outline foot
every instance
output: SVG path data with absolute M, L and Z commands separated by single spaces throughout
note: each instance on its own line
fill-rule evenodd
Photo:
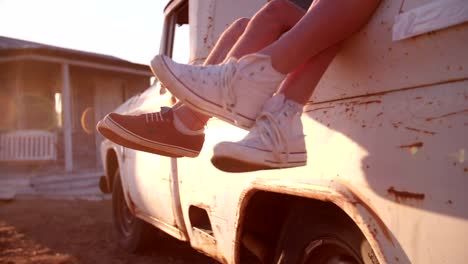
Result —
M 168 107 L 162 107 L 160 112 L 149 113 L 135 116 L 129 116 L 112 113 L 109 114 L 97 124 L 97 130 L 106 138 L 120 145 L 133 149 L 152 153 L 170 157 L 194 157 L 198 156 L 203 145 L 204 141 L 204 134 L 203 130 L 193 131 L 186 129 L 181 129 L 178 127 L 184 127 L 180 120 L 175 116 L 172 109 Z
M 152 71 L 163 84 L 180 100 L 188 106 L 207 115 L 219 118 L 242 128 L 250 128 L 254 123 L 265 101 L 272 96 L 285 76 L 272 68 L 270 57 L 259 54 L 252 54 L 243 57 L 237 61 L 233 58 L 222 64 L 218 65 L 200 66 L 180 64 L 173 61 L 168 57 L 161 55 L 156 56 L 151 63 Z
M 301 120 L 302 105 L 289 100 L 285 100 L 283 94 L 273 96 L 266 104 L 262 112 L 259 116 L 254 126 L 246 137 L 238 142 L 221 142 L 214 147 L 214 154 L 211 160 L 214 166 L 223 171 L 230 172 L 243 172 L 272 169 L 287 168 L 302 166 L 306 165 L 307 160 L 307 156 Z

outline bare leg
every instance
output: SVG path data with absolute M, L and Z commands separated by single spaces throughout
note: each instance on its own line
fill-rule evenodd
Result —
M 240 18 L 231 24 L 221 35 L 217 41 L 214 47 L 205 61 L 203 65 L 212 65 L 222 63 L 231 49 L 232 49 L 235 44 L 245 31 L 249 23 L 250 19 L 248 18 Z
M 240 19 L 236 21 L 221 35 L 214 48 L 204 63 L 206 65 L 221 63 L 225 58 L 239 58 L 245 55 L 259 51 L 277 39 L 282 34 L 287 31 L 299 21 L 305 13 L 304 10 L 287 0 L 275 0 L 266 4 L 263 8 L 258 11 L 250 21 L 246 18 Z M 195 111 L 184 105 L 180 104 L 176 104 L 175 109 L 176 114 L 184 123 L 188 127 L 194 130 L 202 129 L 210 117 Z
M 203 65 L 217 64 L 221 63 L 225 58 L 227 54 L 242 34 L 247 26 L 249 19 L 247 18 L 241 18 L 237 20 L 226 29 L 220 37 L 216 44 L 205 61 Z M 203 114 L 195 111 L 181 103 L 177 103 L 177 104 L 173 106 L 175 113 L 188 128 L 194 130 L 198 130 L 204 127 L 210 117 Z
M 227 56 L 227 58 L 233 57 L 236 58 L 240 58 L 244 55 L 257 52 L 275 41 L 285 32 L 294 26 L 304 15 L 306 11 L 287 0 L 273 0 L 268 3 L 253 16 L 246 29 Z
M 306 13 L 294 4 L 286 0 L 274 0 L 265 5 L 252 19 L 244 32 L 227 56 L 238 58 L 250 53 L 257 52 L 271 56 L 273 67 L 283 73 L 290 73 L 280 88 L 280 93 L 284 93 L 285 97 L 304 105 L 310 97 L 325 71 L 339 50 L 339 43 L 361 28 L 367 21 L 379 3 L 379 0 L 316 0 Z
M 303 64 L 327 48 L 339 43 L 361 28 L 367 21 L 380 2 L 377 0 L 318 0 L 309 9 L 304 17 L 290 30 L 281 36 L 278 40 L 259 52 L 260 53 L 271 56 L 273 67 L 280 72 L 285 73 L 290 73 L 297 67 Z
M 339 49 L 339 43 L 360 28 L 367 20 L 377 5 L 379 1 L 369 0 L 365 1 L 359 0 L 349 0 L 345 1 L 339 0 L 339 3 L 332 2 L 336 0 L 317 0 L 311 7 L 305 16 L 295 27 L 285 34 L 277 41 L 260 52 L 271 56 L 273 65 L 278 71 L 288 72 L 292 71 L 287 77 L 280 88 L 280 93 L 284 93 L 285 97 L 304 105 L 311 96 L 315 88 L 328 66 L 335 56 Z M 320 37 L 321 42 L 313 42 L 314 30 Z M 341 22 L 325 26 L 319 26 L 325 24 L 326 20 L 337 21 Z M 345 14 L 344 10 L 349 10 L 353 5 L 356 12 Z M 302 38 L 302 41 L 296 41 L 297 37 Z M 344 5 L 337 9 L 338 4 Z M 287 58 L 282 54 L 288 54 Z
M 286 99 L 292 100 L 300 104 L 305 105 L 311 96 L 316 86 L 335 56 L 339 49 L 339 44 L 331 47 L 320 53 L 312 58 L 304 64 L 298 67 L 291 73 L 287 77 L 280 87 L 279 92 L 284 94 Z
M 270 56 L 274 68 L 283 73 L 290 73 L 280 90 L 286 97 L 302 104 L 307 101 L 321 77 L 338 50 L 337 45 L 360 28 L 368 19 L 379 3 L 379 0 L 316 0 L 306 13 L 294 4 L 286 0 L 273 0 L 267 4 L 249 21 L 247 26 L 240 26 L 232 25 L 221 37 L 205 64 L 217 64 L 224 58 L 239 58 L 247 54 L 258 52 Z M 176 109 L 178 115 L 190 129 L 201 129 L 210 117 L 198 113 L 185 106 Z M 228 55 L 224 56 L 229 49 Z

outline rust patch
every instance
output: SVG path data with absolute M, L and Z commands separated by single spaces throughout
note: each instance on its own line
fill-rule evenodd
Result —
M 349 105 L 353 105 L 358 104 L 361 102 L 359 101 L 351 101 L 344 104 L 348 106 Z
M 385 224 L 380 218 L 372 209 L 369 205 L 366 204 L 363 200 L 353 193 L 351 192 L 354 201 L 352 203 L 354 206 L 359 205 L 363 206 L 368 213 L 372 215 L 372 219 L 375 220 L 378 225 L 382 231 L 387 240 L 393 245 L 394 245 L 394 243 L 391 235 L 389 230 Z M 372 232 L 371 228 L 370 231 Z
M 383 112 L 381 112 L 376 115 L 377 117 L 383 115 Z
M 468 173 L 468 167 L 465 167 L 464 170 L 465 173 Z
M 402 122 L 396 122 L 392 123 L 392 124 L 394 128 L 399 128 L 400 125 L 402 125 Z
M 358 103 L 357 105 L 366 105 L 374 103 L 381 103 L 381 100 L 374 100 L 370 101 L 367 101 Z
M 418 100 L 423 98 L 420 96 L 416 97 L 413 99 Z
M 367 226 L 369 230 L 373 237 L 377 240 L 378 230 L 374 227 L 373 227 L 369 224 L 367 224 Z
M 402 145 L 400 145 L 399 148 L 421 148 L 423 146 L 423 142 L 416 142 L 412 144 Z
M 409 200 L 424 200 L 425 198 L 425 194 L 421 193 L 414 193 L 406 191 L 402 191 L 394 190 L 396 189 L 392 186 L 387 190 L 388 194 L 394 196 L 396 202 L 399 203 Z
M 417 132 L 431 135 L 435 135 L 436 133 L 437 132 L 433 132 L 425 130 L 415 128 L 409 127 L 405 127 L 405 129 Z
M 468 113 L 468 109 L 464 109 L 464 110 L 448 113 L 443 115 L 434 117 L 426 118 L 426 121 L 431 121 L 437 119 L 439 119 L 455 115 L 464 113 Z
M 314 109 L 308 110 L 305 112 L 312 112 L 320 110 L 334 108 L 334 106 L 329 106 L 327 107 L 321 107 Z
M 211 212 L 211 207 L 204 203 L 195 203 L 197 204 L 193 204 L 193 206 L 198 207 L 204 209 L 208 212 Z
M 454 204 L 453 203 L 452 200 L 447 200 L 447 202 L 446 203 L 450 205 Z
M 217 231 L 219 232 L 217 233 L 222 233 L 222 229 L 220 225 L 218 224 L 215 225 Z
M 208 46 L 208 40 L 210 35 L 212 35 L 213 27 L 213 17 L 209 16 L 208 19 L 207 31 L 205 35 L 204 36 L 203 40 L 204 44 Z M 209 7 L 212 8 L 212 6 Z

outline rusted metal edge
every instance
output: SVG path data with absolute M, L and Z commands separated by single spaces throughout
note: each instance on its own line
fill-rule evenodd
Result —
M 148 215 L 143 212 L 137 208 L 135 208 L 135 215 L 139 218 L 151 224 L 166 233 L 182 241 L 188 241 L 188 237 L 180 230 L 176 227 L 170 225 L 158 219 Z
M 167 15 L 177 9 L 185 3 L 189 1 L 187 0 L 170 0 L 166 5 L 164 8 L 164 14 Z
M 401 92 L 409 90 L 420 89 L 440 85 L 454 83 L 463 82 L 468 81 L 468 77 L 463 77 L 459 78 L 456 78 L 439 81 L 431 83 L 427 83 L 416 85 L 404 87 L 397 89 L 378 92 L 373 93 L 369 93 L 352 96 L 333 99 L 316 102 L 312 101 L 308 101 L 305 105 L 306 109 L 313 106 L 319 106 L 325 104 L 338 102 L 345 101 L 353 99 L 362 99 L 375 96 L 381 96 L 392 93 Z M 359 104 L 359 101 L 354 102 Z M 349 103 L 348 101 L 344 103 Z
M 250 183 L 249 187 L 244 190 L 240 197 L 239 202 L 237 207 L 235 227 L 235 241 L 233 242 L 235 263 L 240 263 L 241 234 L 240 230 L 243 225 L 243 213 L 253 195 L 259 191 L 264 191 L 274 193 L 291 195 L 293 196 L 307 198 L 333 203 L 337 206 L 351 218 L 363 233 L 368 240 L 381 263 L 387 263 L 390 258 L 384 254 L 385 244 L 376 238 L 380 232 L 385 238 L 389 245 L 394 247 L 395 245 L 390 231 L 371 206 L 365 202 L 359 195 L 344 184 L 335 181 L 331 181 L 318 180 L 314 182 L 302 183 L 302 187 L 307 186 L 307 188 L 299 188 L 296 181 L 294 186 L 288 185 L 280 180 L 270 180 L 256 179 Z M 369 220 L 357 209 L 359 205 L 365 212 L 367 217 L 375 223 L 377 227 L 371 228 L 369 224 L 364 223 Z
M 133 201 L 129 192 L 127 190 L 125 193 L 124 191 L 125 200 L 129 209 L 131 213 L 137 217 L 161 230 L 166 233 L 182 241 L 188 241 L 188 237 L 180 230 L 176 227 L 170 225 L 160 220 L 145 213 L 140 209 L 139 209 Z

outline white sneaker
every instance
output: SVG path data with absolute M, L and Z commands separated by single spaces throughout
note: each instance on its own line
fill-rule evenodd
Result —
M 243 57 L 237 61 L 233 58 L 222 64 L 218 65 L 201 66 L 181 64 L 172 61 L 169 57 L 162 55 L 157 55 L 151 62 L 152 71 L 157 77 L 171 92 L 175 96 L 184 103 L 198 111 L 211 116 L 217 117 L 242 128 L 248 128 L 252 127 L 266 100 L 271 97 L 285 77 L 285 75 L 276 71 L 271 65 L 271 60 L 269 56 L 258 54 L 251 54 Z
M 293 101 L 285 99 L 283 93 L 272 97 L 265 105 L 255 124 L 245 138 L 238 142 L 221 142 L 214 147 L 214 154 L 211 160 L 214 166 L 223 171 L 230 172 L 245 172 L 259 170 L 286 168 L 302 166 L 306 165 L 307 157 L 301 117 L 303 106 Z

